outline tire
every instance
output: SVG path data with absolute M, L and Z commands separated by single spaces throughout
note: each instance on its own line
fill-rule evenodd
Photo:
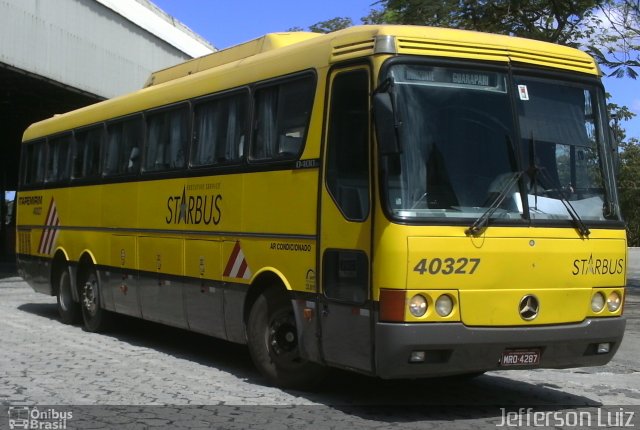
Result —
M 75 324 L 80 322 L 81 314 L 80 305 L 72 299 L 72 287 L 71 278 L 68 267 L 65 264 L 57 274 L 57 284 L 56 288 L 57 292 L 57 307 L 60 319 L 65 324 Z
M 95 269 L 92 265 L 85 267 L 82 271 L 82 275 L 79 279 L 78 286 L 79 290 L 80 306 L 82 311 L 83 323 L 83 330 L 90 332 L 101 332 L 107 330 L 110 326 L 112 315 L 102 307 L 100 295 L 100 286 L 98 277 Z
M 271 384 L 284 388 L 303 389 L 309 389 L 315 387 L 320 381 L 325 371 L 324 367 L 304 359 L 299 355 L 297 330 L 292 306 L 286 295 L 272 287 L 264 291 L 257 299 L 251 308 L 247 324 L 247 337 L 250 354 L 255 365 Z

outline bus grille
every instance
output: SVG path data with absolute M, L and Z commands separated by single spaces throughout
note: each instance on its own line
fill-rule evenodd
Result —
M 20 230 L 18 233 L 18 253 L 23 254 L 31 254 L 31 230 Z

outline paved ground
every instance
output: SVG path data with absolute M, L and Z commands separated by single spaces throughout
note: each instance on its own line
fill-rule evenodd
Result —
M 62 424 L 62 417 L 67 428 L 295 428 L 437 428 L 445 425 L 460 428 L 492 427 L 511 417 L 511 423 L 527 424 L 527 419 L 541 419 L 552 428 L 571 423 L 572 418 L 590 419 L 593 427 L 603 424 L 623 424 L 632 412 L 635 428 L 640 426 L 640 288 L 630 287 L 625 312 L 628 322 L 625 340 L 613 361 L 605 367 L 562 370 L 492 372 L 471 381 L 441 380 L 405 381 L 383 381 L 344 372 L 334 372 L 320 391 L 313 393 L 286 391 L 269 387 L 253 367 L 246 348 L 203 336 L 124 317 L 110 334 L 88 334 L 79 327 L 63 325 L 58 321 L 54 298 L 35 293 L 18 278 L 6 274 L 0 277 L 0 406 L 0 428 L 8 427 L 9 405 L 13 416 L 44 414 L 35 421 Z M 629 285 L 640 286 L 640 251 L 631 250 Z M 28 406 L 29 411 L 21 410 L 17 406 Z M 534 407 L 530 412 L 520 407 Z

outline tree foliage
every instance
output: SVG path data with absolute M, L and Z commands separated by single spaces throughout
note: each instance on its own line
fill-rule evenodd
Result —
M 378 4 L 383 10 L 375 10 L 363 21 L 371 23 L 408 24 L 448 27 L 517 36 L 574 46 L 578 44 L 580 39 L 587 37 L 592 30 L 583 24 L 591 21 L 594 14 L 606 0 L 568 0 L 564 1 L 552 0 L 443 0 L 434 1 L 428 0 L 381 0 Z
M 308 31 L 319 33 L 328 33 L 346 28 L 353 26 L 353 22 L 351 18 L 345 17 L 337 17 L 327 20 L 318 22 L 309 26 Z M 304 29 L 300 27 L 293 27 L 287 31 L 304 31 Z
M 618 186 L 621 209 L 627 225 L 627 236 L 629 246 L 640 246 L 640 141 L 634 138 L 621 145 L 620 158 L 620 168 L 618 178 Z
M 318 33 L 327 33 L 350 27 L 353 25 L 353 21 L 349 18 L 345 17 L 338 17 L 328 20 L 319 22 L 310 26 L 309 27 L 310 31 Z
M 594 18 L 594 30 L 592 37 L 593 41 L 588 44 L 588 50 L 600 64 L 609 70 L 608 76 L 637 78 L 640 67 L 640 0 L 610 0 L 598 7 L 598 12 Z

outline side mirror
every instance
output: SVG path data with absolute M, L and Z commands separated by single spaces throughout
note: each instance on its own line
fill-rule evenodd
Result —
M 377 140 L 381 155 L 391 155 L 401 153 L 400 148 L 397 131 L 397 124 L 392 95 L 388 92 L 378 92 L 373 95 L 373 107 Z

